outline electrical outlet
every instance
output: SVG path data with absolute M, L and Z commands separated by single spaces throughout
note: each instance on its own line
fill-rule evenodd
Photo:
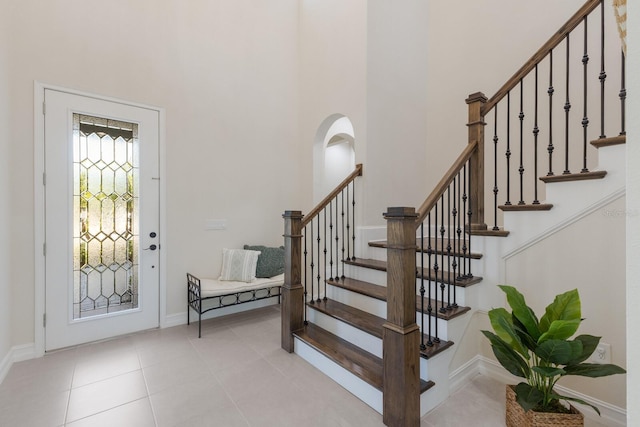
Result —
M 594 352 L 589 359 L 589 362 L 594 363 L 602 364 L 606 364 L 611 363 L 611 345 L 606 343 L 599 343 Z

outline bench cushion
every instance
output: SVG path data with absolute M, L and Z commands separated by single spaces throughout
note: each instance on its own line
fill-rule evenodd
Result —
M 269 278 L 257 278 L 251 282 L 237 281 L 225 281 L 217 279 L 201 279 L 201 296 L 204 298 L 214 296 L 224 295 L 253 290 L 283 285 L 284 281 L 284 274 L 283 274 Z

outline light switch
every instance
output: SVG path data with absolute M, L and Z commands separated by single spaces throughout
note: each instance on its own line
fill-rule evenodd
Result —
M 223 230 L 227 228 L 227 220 L 223 219 L 209 219 L 205 221 L 205 229 L 208 230 Z

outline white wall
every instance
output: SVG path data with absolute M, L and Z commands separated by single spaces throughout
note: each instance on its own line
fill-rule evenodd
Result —
M 602 336 L 602 342 L 611 344 L 612 362 L 626 368 L 626 311 L 624 306 L 625 296 L 625 249 L 622 243 L 625 238 L 625 199 L 620 198 L 529 248 L 506 260 L 505 269 L 505 283 L 518 287 L 536 313 L 544 313 L 544 309 L 557 294 L 576 288 L 580 295 L 583 321 L 577 333 Z M 566 377 L 558 384 L 623 408 L 625 407 L 626 375 L 617 375 L 598 379 Z
M 365 164 L 364 179 L 367 180 L 366 95 L 366 50 L 367 0 L 342 1 L 338 0 L 302 0 L 299 19 L 300 109 L 300 156 L 298 161 L 303 169 L 314 176 L 314 187 L 304 188 L 305 196 L 303 205 L 289 207 L 307 212 L 328 193 L 327 188 L 334 179 L 326 179 L 322 165 L 324 157 L 324 141 L 320 141 L 328 130 L 326 126 L 340 116 L 346 116 L 353 126 L 355 162 Z M 314 158 L 320 161 L 314 165 Z M 337 182 L 343 181 L 344 175 Z
M 640 311 L 636 308 L 640 299 L 640 234 L 640 169 L 638 165 L 640 161 L 640 119 L 640 96 L 630 96 L 628 100 L 627 151 L 627 240 L 626 244 L 627 252 L 627 262 L 626 266 L 627 278 L 627 366 L 628 370 L 627 399 L 628 414 L 627 422 L 628 426 L 640 425 L 640 406 L 636 403 L 640 402 L 640 335 L 637 330 L 640 320 Z M 637 2 L 628 1 L 628 22 L 633 24 L 627 26 L 628 31 L 627 70 L 640 70 L 640 7 Z M 628 94 L 640 94 L 640 80 L 636 73 L 628 72 Z
M 11 228 L 10 204 L 8 197 L 12 186 L 10 173 L 10 139 L 7 125 L 10 121 L 9 96 L 10 83 L 8 78 L 7 67 L 9 54 L 8 49 L 8 36 L 6 16 L 3 12 L 0 16 L 0 118 L 3 118 L 0 122 L 0 193 L 5 198 L 0 204 L 0 370 L 3 361 L 8 354 L 11 347 L 11 308 L 10 267 L 12 260 L 11 242 L 9 238 L 9 232 Z
M 429 44 L 427 91 L 431 101 L 428 105 L 426 137 L 429 147 L 425 181 L 430 188 L 442 175 L 468 143 L 467 129 L 465 125 L 468 121 L 468 110 L 465 100 L 471 93 L 482 92 L 489 98 L 537 51 L 584 2 L 584 0 L 541 0 L 532 2 L 505 0 L 484 0 L 480 1 L 466 1 L 462 4 L 440 1 L 428 2 L 427 24 Z
M 429 55 L 428 18 L 428 2 L 417 0 L 402 1 L 402 6 L 398 7 L 399 3 L 387 0 L 370 0 L 368 4 L 367 53 L 367 152 L 365 168 L 375 172 L 368 175 L 365 182 L 365 225 L 384 225 L 382 213 L 392 206 L 418 207 L 426 197 L 431 188 L 425 188 L 422 178 L 427 167 L 426 154 L 435 142 L 426 140 L 426 122 L 429 103 L 435 101 L 427 94 L 427 82 L 431 77 L 427 68 L 427 59 Z
M 33 184 L 33 81 L 37 81 L 165 108 L 166 114 L 166 233 L 164 250 L 169 261 L 165 269 L 168 289 L 166 310 L 169 315 L 186 312 L 185 271 L 207 276 L 219 274 L 222 247 L 240 247 L 245 243 L 282 244 L 282 211 L 301 205 L 300 189 L 310 187 L 310 177 L 302 173 L 298 140 L 297 45 L 298 1 L 265 2 L 257 0 L 132 1 L 120 0 L 105 2 L 97 0 L 54 2 L 27 0 L 3 5 L 3 16 L 11 17 L 8 32 L 9 54 L 1 63 L 7 65 L 11 91 L 9 99 L 10 168 L 5 173 L 13 178 L 11 188 L 1 187 L 9 204 L 11 223 L 11 305 L 20 308 L 11 315 L 13 345 L 34 342 Z M 205 219 L 227 219 L 227 231 L 204 231 Z

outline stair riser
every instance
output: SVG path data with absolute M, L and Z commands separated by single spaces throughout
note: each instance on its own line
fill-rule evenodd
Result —
M 316 310 L 308 309 L 307 314 L 308 321 L 344 339 L 368 352 L 382 359 L 382 340 L 370 334 Z
M 327 291 L 328 297 L 334 300 L 375 315 L 379 317 L 386 318 L 387 313 L 386 302 L 340 288 L 328 286 Z M 442 319 L 437 319 L 438 335 L 441 339 L 448 340 L 447 335 L 447 321 Z M 420 313 L 416 311 L 416 321 L 421 327 Z M 428 327 L 428 321 L 425 315 L 425 327 Z M 435 327 L 435 323 L 432 318 L 432 327 Z

